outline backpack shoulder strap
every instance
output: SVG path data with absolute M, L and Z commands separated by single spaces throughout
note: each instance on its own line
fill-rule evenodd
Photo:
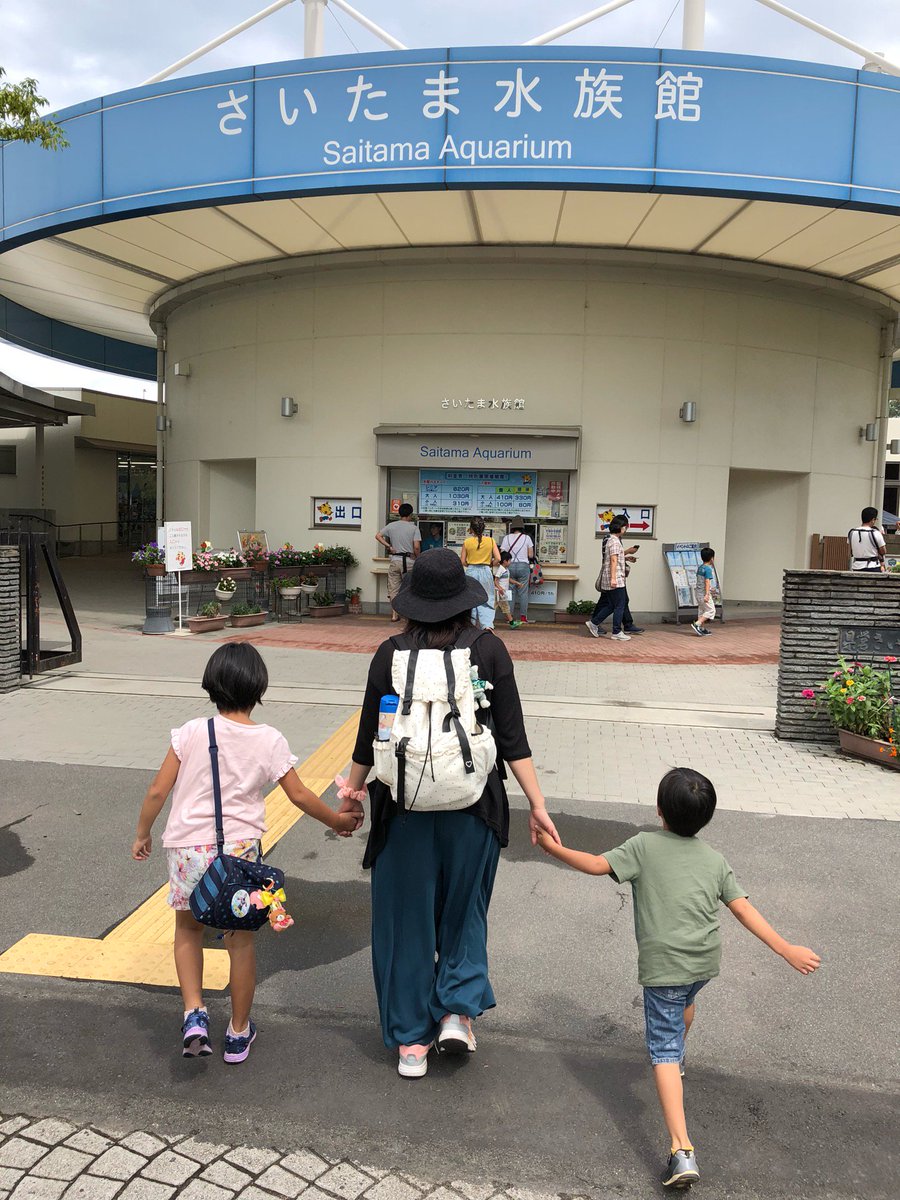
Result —
M 443 654 L 447 683 L 447 689 L 448 695 L 447 702 L 449 710 L 444 719 L 443 726 L 444 732 L 448 732 L 452 723 L 455 730 L 460 747 L 464 768 L 466 774 L 473 774 L 475 769 L 469 740 L 460 718 L 461 714 L 455 697 L 456 681 L 451 649 L 446 649 Z
M 209 751 L 211 763 L 217 847 L 218 855 L 222 855 L 224 851 L 224 839 L 223 816 L 218 758 L 218 749 L 215 732 L 214 718 L 210 717 L 207 722 L 208 728 Z

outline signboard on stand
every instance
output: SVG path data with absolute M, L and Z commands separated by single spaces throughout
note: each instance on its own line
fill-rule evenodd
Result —
M 615 516 L 625 516 L 628 521 L 628 530 L 621 536 L 654 538 L 656 506 L 643 504 L 626 505 L 620 504 L 597 504 L 596 510 L 595 537 L 605 537 L 609 531 L 609 524 Z
M 191 522 L 165 522 L 165 564 L 167 572 L 178 573 L 192 569 L 193 563 Z M 178 631 L 183 633 L 182 590 L 179 580 L 178 591 Z
M 698 602 L 697 587 L 697 572 L 702 563 L 700 552 L 709 542 L 683 542 L 663 544 L 664 557 L 669 570 L 675 595 L 675 623 L 695 620 Z M 715 577 L 713 583 L 713 599 L 715 603 L 717 619 L 724 619 L 723 607 L 720 583 L 715 563 L 711 564 Z

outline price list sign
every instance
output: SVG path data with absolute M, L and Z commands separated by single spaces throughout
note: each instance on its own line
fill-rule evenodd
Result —
M 536 475 L 532 472 L 509 472 L 435 471 L 420 471 L 419 513 L 438 515 L 478 515 L 490 517 L 534 516 L 536 501 Z

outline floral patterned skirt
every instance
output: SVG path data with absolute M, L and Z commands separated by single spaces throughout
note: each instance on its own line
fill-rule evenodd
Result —
M 216 844 L 187 847 L 168 848 L 166 852 L 169 883 L 167 902 L 173 909 L 183 911 L 190 909 L 189 900 L 191 893 L 200 881 L 218 853 Z M 227 855 L 252 860 L 258 858 L 260 847 L 258 839 L 246 839 L 224 844 L 224 851 Z

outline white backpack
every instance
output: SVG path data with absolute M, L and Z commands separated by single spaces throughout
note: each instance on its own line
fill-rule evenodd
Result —
M 401 811 L 452 811 L 466 808 L 479 801 L 498 756 L 492 731 L 478 722 L 474 690 L 470 674 L 471 656 L 469 647 L 446 649 L 394 649 L 392 664 L 392 685 L 400 699 L 388 741 L 374 741 L 375 772 L 378 779 L 389 787 Z

